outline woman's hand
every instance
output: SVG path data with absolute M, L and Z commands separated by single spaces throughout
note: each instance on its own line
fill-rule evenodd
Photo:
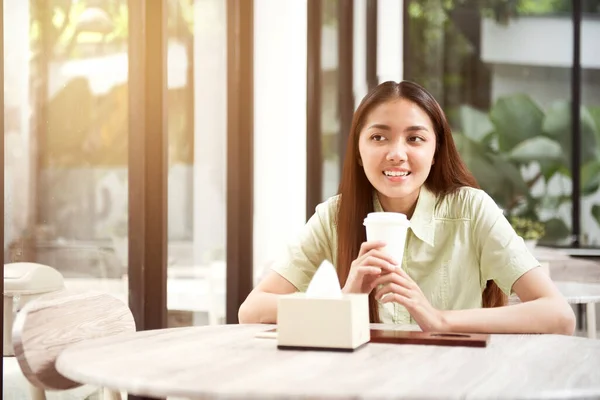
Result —
M 394 272 L 383 275 L 372 281 L 371 289 L 376 289 L 379 285 L 383 285 L 375 292 L 375 299 L 379 300 L 383 303 L 395 302 L 404 306 L 424 332 L 431 331 L 440 332 L 446 330 L 442 311 L 435 309 L 426 298 L 416 283 L 400 267 Z
M 348 277 L 342 291 L 344 293 L 370 293 L 374 287 L 372 283 L 383 274 L 392 272 L 400 268 L 396 261 L 381 249 L 386 244 L 380 241 L 366 242 L 362 243 L 357 259 L 352 262 Z

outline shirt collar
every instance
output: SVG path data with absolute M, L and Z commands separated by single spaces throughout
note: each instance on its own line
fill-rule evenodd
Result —
M 435 232 L 434 219 L 434 212 L 437 199 L 436 195 L 424 186 L 422 186 L 419 195 L 415 209 L 412 217 L 410 220 L 410 228 L 419 239 L 433 247 L 434 245 L 434 236 Z M 379 212 L 384 211 L 380 202 L 376 191 L 374 191 L 373 201 L 374 205 L 374 211 Z

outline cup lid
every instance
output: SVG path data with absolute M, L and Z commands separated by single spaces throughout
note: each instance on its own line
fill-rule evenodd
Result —
M 364 220 L 363 224 L 366 225 L 367 223 L 371 224 L 372 223 L 399 223 L 405 225 L 410 225 L 409 221 L 405 214 L 393 212 L 370 212 Z

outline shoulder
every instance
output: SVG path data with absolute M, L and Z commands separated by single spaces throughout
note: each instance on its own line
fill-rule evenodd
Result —
M 461 187 L 455 191 L 444 196 L 438 199 L 436 210 L 439 217 L 444 218 L 469 219 L 477 218 L 483 213 L 501 214 L 502 211 L 489 194 L 480 189 L 469 187 Z
M 315 210 L 315 214 L 321 222 L 322 224 L 332 226 L 335 224 L 337 214 L 339 205 L 340 195 L 336 195 L 329 198 L 323 202 L 317 205 Z

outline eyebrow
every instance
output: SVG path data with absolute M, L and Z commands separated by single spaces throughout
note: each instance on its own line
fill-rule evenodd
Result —
M 374 129 L 389 130 L 387 131 L 391 130 L 391 127 L 387 125 L 383 124 L 371 124 L 368 129 Z
M 419 131 L 423 130 L 425 131 L 429 131 L 425 126 L 421 125 L 414 125 L 405 129 L 405 131 Z
M 407 132 L 411 132 L 424 130 L 425 131 L 429 131 L 425 126 L 421 125 L 414 125 L 408 127 L 403 131 Z M 378 129 L 390 131 L 391 127 L 387 125 L 383 124 L 372 124 L 374 125 L 370 125 L 368 129 Z

